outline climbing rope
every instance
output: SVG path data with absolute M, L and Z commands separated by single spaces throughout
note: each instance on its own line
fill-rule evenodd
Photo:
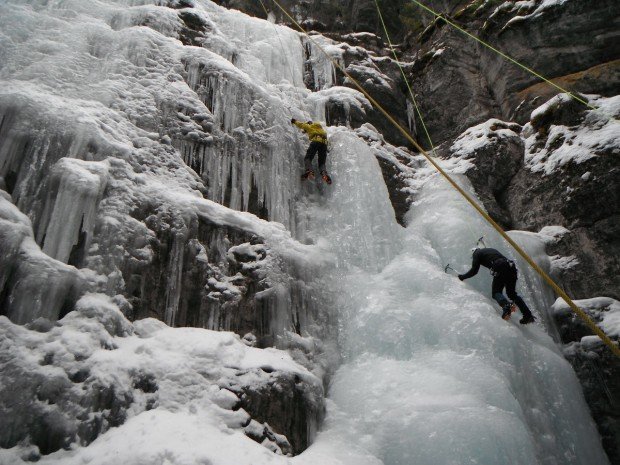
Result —
M 385 36 L 395 60 L 396 63 L 400 71 L 408 90 L 409 95 L 414 105 L 416 112 L 425 132 L 431 151 L 433 157 L 436 157 L 435 151 L 435 147 L 432 140 L 419 107 L 413 93 L 411 85 L 401 64 L 388 32 L 378 0 L 374 0 L 377 11 Z M 473 239 L 477 235 L 466 221 L 465 225 Z
M 377 0 L 374 0 L 378 15 L 384 31 L 385 36 L 395 60 L 407 87 L 409 95 L 414 106 L 417 114 L 420 120 L 428 140 L 433 156 L 435 156 L 435 148 L 431 139 L 429 132 L 425 123 L 418 105 L 413 93 L 412 88 L 408 80 L 392 43 L 386 26 L 383 17 L 382 13 Z
M 599 108 L 592 105 L 587 101 L 579 97 L 550 80 L 513 58 L 497 49 L 478 37 L 467 31 L 448 19 L 443 15 L 437 12 L 416 0 L 410 0 L 415 4 L 451 26 L 462 33 L 473 39 L 487 48 L 518 66 L 529 73 L 543 80 L 548 84 L 565 93 L 575 100 L 583 104 L 593 110 L 599 110 Z
M 610 349 L 616 356 L 620 357 L 620 348 L 590 319 L 586 313 L 575 304 L 572 300 L 538 264 L 512 239 L 506 233 L 475 201 L 471 196 L 460 187 L 452 177 L 440 167 L 427 152 L 414 139 L 361 85 L 335 60 L 328 54 L 320 44 L 311 37 L 308 33 L 288 12 L 277 0 L 272 0 L 275 4 L 309 40 L 325 54 L 335 67 L 339 69 L 350 81 L 390 122 L 428 161 L 466 200 L 515 250 L 545 281 L 587 325 Z

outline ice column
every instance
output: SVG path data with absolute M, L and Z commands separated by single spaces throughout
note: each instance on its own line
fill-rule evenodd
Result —
M 96 217 L 96 211 L 98 203 L 101 198 L 107 182 L 108 165 L 104 162 L 86 162 L 76 159 L 63 158 L 56 163 L 51 174 L 48 197 L 37 239 L 42 244 L 43 252 L 60 261 L 68 263 L 73 250 L 80 243 L 81 248 L 86 249 L 91 240 Z
M 342 282 L 340 306 L 343 311 L 343 344 L 347 361 L 334 377 L 331 392 L 334 408 L 324 440 L 330 447 L 342 440 L 341 448 L 365 451 L 369 460 L 377 458 L 387 465 L 407 463 L 425 464 L 450 463 L 586 464 L 607 462 L 576 376 L 540 323 L 524 327 L 514 320 L 507 322 L 499 318 L 499 308 L 490 295 L 490 275 L 482 267 L 478 276 L 463 282 L 444 272 L 446 262 L 461 272 L 471 265 L 471 248 L 479 236 L 484 235 L 488 245 L 510 254 L 509 249 L 444 180 L 436 178 L 426 183 L 408 217 L 409 225 L 398 245 L 400 253 L 378 272 L 351 272 L 351 278 Z M 536 316 L 540 316 L 545 299 L 526 286 L 539 284 L 520 279 L 518 290 L 531 305 Z M 471 193 L 471 187 L 464 177 L 459 180 Z M 377 228 L 376 219 L 370 215 L 365 219 Z
M 308 54 L 308 59 L 313 78 L 315 92 L 336 85 L 336 69 L 332 61 L 333 59 L 342 66 L 344 65 L 343 54 L 342 50 L 336 46 L 335 42 L 322 36 L 314 35 L 311 40 L 307 39 L 305 43 Z

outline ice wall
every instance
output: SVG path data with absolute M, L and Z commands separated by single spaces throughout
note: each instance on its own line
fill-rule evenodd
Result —
M 333 88 L 333 67 L 294 32 L 226 10 L 208 1 L 193 1 L 192 44 L 181 42 L 188 26 L 174 10 L 155 2 L 119 1 L 42 3 L 13 0 L 0 4 L 0 176 L 12 199 L 3 195 L 0 257 L 11 265 L 0 270 L 3 311 L 21 324 L 41 315 L 53 320 L 74 306 L 69 297 L 80 287 L 105 293 L 135 319 L 153 315 L 171 324 L 196 324 L 241 332 L 248 328 L 270 337 L 260 343 L 285 345 L 297 359 L 322 376 L 341 355 L 345 362 L 332 379 L 327 422 L 313 447 L 290 462 L 347 464 L 452 463 L 586 464 L 607 463 L 574 374 L 544 330 L 541 312 L 547 297 L 527 271 L 519 289 L 533 306 L 540 323 L 524 328 L 501 320 L 489 293 L 489 277 L 483 274 L 463 284 L 442 270 L 447 261 L 462 270 L 469 266 L 469 248 L 483 233 L 491 246 L 507 249 L 447 186 L 434 178 L 426 183 L 411 211 L 408 229 L 397 225 L 373 148 L 349 129 L 330 130 L 332 148 L 328 166 L 335 184 L 300 183 L 301 155 L 307 142 L 290 124 L 290 118 L 326 117 L 325 102 L 332 98 L 363 112 L 367 102 L 357 94 Z M 304 55 L 311 58 L 305 70 L 322 91 L 314 96 L 302 87 Z M 199 461 L 182 441 L 183 455 L 161 453 L 177 463 Z M 120 434 L 100 440 L 102 461 Z M 340 329 L 342 355 L 332 345 L 320 346 Z M 234 297 L 253 287 L 253 298 L 241 303 Z M 283 462 L 265 450 L 262 463 Z M 139 418 L 136 433 L 157 414 Z M 523 235 L 530 251 L 540 248 Z M 65 457 L 60 454 L 46 461 L 61 463 Z
M 499 308 L 490 295 L 490 277 L 483 268 L 477 277 L 463 283 L 442 269 L 448 263 L 462 273 L 470 267 L 470 249 L 483 234 L 487 244 L 511 254 L 506 245 L 444 181 L 433 176 L 423 188 L 408 217 L 409 227 L 396 234 L 390 232 L 398 227 L 384 220 L 378 212 L 389 209 L 388 196 L 369 188 L 371 165 L 362 165 L 363 154 L 354 155 L 345 149 L 337 151 L 339 161 L 333 166 L 363 166 L 364 173 L 348 186 L 347 194 L 369 213 L 360 218 L 351 204 L 345 211 L 333 204 L 322 205 L 326 218 L 333 211 L 365 236 L 366 242 L 356 238 L 343 247 L 339 241 L 352 236 L 346 226 L 333 231 L 317 229 L 312 232 L 327 238 L 324 245 L 337 256 L 344 276 L 339 280 L 332 279 L 339 287 L 344 363 L 333 378 L 326 427 L 312 447 L 299 460 L 309 463 L 329 455 L 335 463 L 433 464 L 444 463 L 590 464 L 608 463 L 575 374 L 545 330 L 543 319 L 549 296 L 522 263 L 518 291 L 528 300 L 540 322 L 532 326 L 520 326 L 515 316 L 509 323 L 499 318 Z M 359 265 L 371 263 L 382 238 L 390 237 L 392 258 L 378 263 L 376 268 Z M 518 232 L 512 234 L 542 261 L 540 240 Z M 459 180 L 471 192 L 466 177 Z
M 110 295 L 124 295 L 132 309 L 131 317 L 155 316 L 171 324 L 200 324 L 216 329 L 251 330 L 254 320 L 241 324 L 239 314 L 251 310 L 271 338 L 313 319 L 301 309 L 305 300 L 302 281 L 304 266 L 273 257 L 280 265 L 267 266 L 277 292 L 262 293 L 270 284 L 263 271 L 249 270 L 243 278 L 236 277 L 240 263 L 228 263 L 228 248 L 243 243 L 268 241 L 235 224 L 222 227 L 180 199 L 186 195 L 204 197 L 238 211 L 249 211 L 263 218 L 281 223 L 296 236 L 296 203 L 300 187 L 299 172 L 305 144 L 302 134 L 290 125 L 290 118 L 307 119 L 324 114 L 325 101 L 311 101 L 304 83 L 306 52 L 300 36 L 292 30 L 221 8 L 211 2 L 79 2 L 37 4 L 16 0 L 0 5 L 1 57 L 0 69 L 0 183 L 17 207 L 31 219 L 33 236 L 45 255 L 86 270 L 90 289 Z M 237 298 L 226 300 L 216 289 L 226 283 L 238 288 Z M 261 296 L 261 304 L 251 304 L 253 292 Z M 56 302 L 48 316 L 61 314 Z M 212 289 L 204 285 L 211 280 L 217 283 Z M 28 318 L 43 310 L 36 306 Z M 239 302 L 246 293 L 248 302 Z M 15 295 L 8 302 L 21 300 Z
M 48 196 L 39 227 L 38 242 L 43 244 L 43 252 L 49 256 L 65 263 L 70 262 L 77 264 L 88 249 L 92 236 L 95 224 L 97 207 L 106 185 L 107 179 L 107 164 L 94 162 L 89 163 L 78 160 L 63 158 L 55 164 L 49 180 Z
M 0 305 L 1 311 L 18 324 L 25 324 L 39 317 L 55 320 L 70 310 L 85 286 L 83 278 L 74 267 L 65 265 L 44 254 L 34 240 L 30 219 L 17 209 L 6 192 L 0 190 L 0 261 L 2 265 L 0 269 Z

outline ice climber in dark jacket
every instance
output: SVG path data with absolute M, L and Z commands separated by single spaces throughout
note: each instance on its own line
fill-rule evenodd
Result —
M 518 273 L 514 262 L 508 259 L 495 249 L 491 248 L 477 248 L 473 250 L 472 261 L 472 267 L 467 273 L 458 275 L 459 279 L 462 281 L 471 277 L 477 274 L 481 265 L 491 270 L 493 276 L 492 289 L 492 296 L 499 304 L 503 308 L 502 318 L 506 320 L 510 319 L 511 313 L 516 310 L 514 306 L 516 303 L 523 316 L 519 323 L 526 324 L 533 322 L 535 319 L 530 310 L 522 298 L 517 294 L 515 289 Z M 505 286 L 506 294 L 514 303 L 512 304 L 504 295 L 502 291 Z

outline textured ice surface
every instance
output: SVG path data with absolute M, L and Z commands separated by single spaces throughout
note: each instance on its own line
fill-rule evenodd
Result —
M 76 306 L 86 316 L 67 314 L 63 325 L 41 332 L 19 327 L 2 317 L 2 354 L 28 372 L 49 374 L 43 349 L 58 355 L 58 364 L 85 363 L 101 377 L 133 390 L 130 371 L 150 368 L 162 381 L 162 402 L 146 412 L 146 398 L 139 397 L 126 421 L 100 436 L 90 446 L 57 451 L 38 462 L 50 464 L 313 464 L 437 464 L 441 463 L 604 464 L 606 460 L 575 375 L 545 331 L 544 308 L 549 304 L 547 292 L 521 262 L 520 290 L 540 320 L 527 328 L 501 319 L 489 294 L 490 278 L 484 271 L 464 284 L 443 271 L 446 263 L 461 271 L 470 265 L 469 249 L 483 233 L 488 244 L 508 253 L 507 248 L 449 187 L 420 166 L 409 187 L 420 194 L 404 229 L 397 225 L 376 157 L 393 158 L 398 150 L 382 147 L 375 130 L 330 129 L 332 186 L 300 182 L 301 155 L 307 142 L 289 123 L 290 117 L 323 117 L 326 98 L 337 98 L 363 111 L 368 103 L 358 94 L 333 87 L 333 66 L 295 32 L 218 7 L 207 0 L 192 2 L 205 34 L 197 46 L 183 46 L 179 40 L 182 24 L 177 13 L 155 1 L 92 1 L 34 2 L 13 0 L 0 3 L 0 174 L 16 205 L 2 195 L 0 228 L 2 260 L 21 256 L 22 293 L 13 320 L 24 323 L 40 315 L 56 320 L 69 286 L 80 276 L 111 296 L 126 289 L 120 262 L 150 263 L 155 226 L 170 228 L 165 320 L 174 322 L 181 290 L 178 285 L 190 226 L 200 221 L 262 237 L 276 256 L 268 273 L 276 304 L 270 308 L 269 320 L 294 355 L 315 345 L 311 335 L 289 335 L 293 319 L 286 281 L 291 276 L 305 283 L 306 325 L 312 332 L 330 316 L 338 315 L 344 363 L 332 379 L 327 420 L 315 443 L 297 458 L 282 458 L 241 433 L 246 416 L 229 408 L 234 400 L 208 378 L 236 367 L 254 369 L 267 365 L 305 376 L 314 376 L 282 352 L 250 349 L 236 336 L 199 329 L 173 329 L 151 319 L 133 324 L 134 336 L 118 312 L 119 297 L 86 296 Z M 541 237 L 517 232 L 513 235 L 545 266 Z M 309 55 L 318 95 L 301 87 L 303 56 Z M 17 463 L 32 450 L 26 446 L 0 452 L 1 463 Z M 70 265 L 73 250 L 85 255 L 80 272 Z M 209 281 L 218 292 L 231 291 L 228 280 Z M 327 39 L 320 39 L 338 60 L 341 50 Z M 97 209 L 99 234 L 92 231 L 92 210 Z M 229 252 L 256 253 L 245 243 Z M 269 222 L 245 212 L 251 205 Z M 224 237 L 211 245 L 227 250 Z M 204 246 L 197 255 L 199 262 L 207 255 Z
M 470 265 L 470 248 L 483 233 L 487 244 L 509 253 L 506 246 L 442 180 L 432 179 L 425 187 L 409 215 L 409 226 L 392 243 L 397 256 L 381 269 L 358 269 L 343 280 L 341 295 L 343 345 L 346 363 L 337 371 L 331 386 L 326 428 L 306 455 L 331 452 L 343 463 L 374 463 L 377 458 L 386 464 L 490 463 L 582 463 L 607 463 L 595 428 L 589 417 L 578 381 L 540 322 L 524 328 L 514 318 L 508 323 L 499 318 L 499 309 L 490 296 L 490 277 L 482 270 L 476 278 L 462 283 L 442 269 L 446 263 L 461 271 Z M 531 305 L 538 319 L 551 298 L 537 278 L 519 262 L 522 272 L 518 290 Z M 545 267 L 544 242 L 534 234 L 513 232 L 513 236 Z M 359 196 L 363 203 L 379 204 L 375 191 L 367 198 L 362 183 L 351 189 L 350 196 Z M 356 254 L 367 255 L 365 244 L 358 244 Z M 355 216 L 343 212 L 343 221 L 354 221 Z M 349 449 L 368 457 L 348 456 Z M 345 256 L 354 255 L 349 248 Z

